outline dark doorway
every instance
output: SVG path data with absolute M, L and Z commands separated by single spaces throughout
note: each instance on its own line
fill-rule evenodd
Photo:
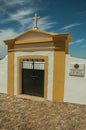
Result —
M 37 69 L 36 70 L 34 66 L 32 69 L 28 68 L 22 68 L 22 94 L 26 94 L 35 96 L 44 97 L 44 70 Z M 36 66 L 37 68 L 37 65 Z

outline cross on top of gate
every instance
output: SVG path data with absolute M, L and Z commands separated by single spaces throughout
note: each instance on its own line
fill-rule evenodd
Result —
M 35 13 L 35 17 L 31 18 L 34 20 L 34 27 L 32 28 L 37 29 L 38 29 L 37 24 L 37 23 L 40 18 L 41 17 L 36 14 L 38 13 Z

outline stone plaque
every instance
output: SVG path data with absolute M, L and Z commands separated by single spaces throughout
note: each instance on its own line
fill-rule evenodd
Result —
M 85 64 L 76 63 L 74 64 L 70 64 L 70 68 L 69 75 L 71 76 L 75 76 L 84 77 L 85 73 Z

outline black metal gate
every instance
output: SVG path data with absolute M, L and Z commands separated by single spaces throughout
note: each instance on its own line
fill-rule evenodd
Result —
M 23 59 L 22 62 L 22 94 L 26 94 L 35 96 L 44 97 L 44 60 L 42 59 L 37 59 L 33 58 L 35 59 Z

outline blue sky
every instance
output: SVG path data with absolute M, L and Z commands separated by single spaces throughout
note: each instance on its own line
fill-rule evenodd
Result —
M 41 30 L 58 33 L 62 33 L 69 32 L 72 36 L 72 40 L 69 45 L 69 54 L 73 56 L 82 58 L 86 58 L 86 0 L 0 0 L 0 57 L 2 57 L 6 55 L 7 51 L 7 49 L 4 43 L 3 44 L 3 40 L 9 39 L 14 37 L 28 29 L 31 29 L 33 26 L 33 22 L 32 17 L 34 16 L 35 12 L 41 17 L 39 21 L 38 22 L 38 26 L 40 30 Z

